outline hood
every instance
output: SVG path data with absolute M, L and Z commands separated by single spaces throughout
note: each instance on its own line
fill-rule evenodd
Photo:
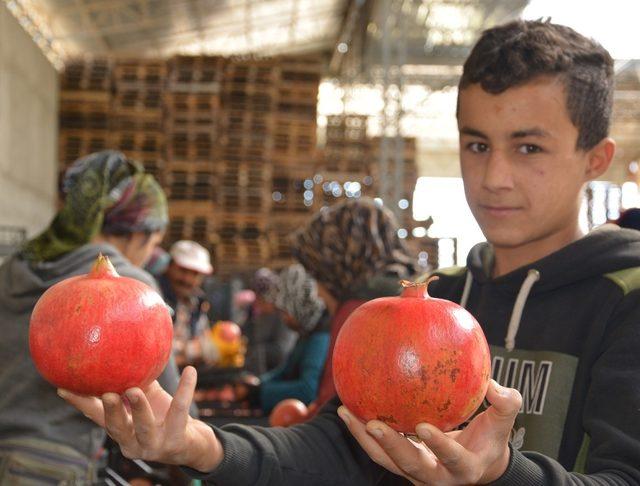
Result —
M 481 243 L 472 248 L 467 258 L 467 267 L 473 275 L 473 279 L 480 283 L 490 282 L 508 292 L 518 293 L 527 275 L 534 269 L 539 273 L 539 279 L 531 289 L 531 295 L 544 292 L 586 279 L 632 267 L 640 266 L 640 231 L 619 228 L 618 226 L 608 224 L 597 228 L 579 240 L 546 257 L 497 278 L 491 278 L 491 269 L 493 265 L 493 249 L 488 243 Z
M 635 230 L 622 229 L 614 225 L 603 225 L 577 241 L 546 257 L 497 278 L 490 277 L 494 257 L 492 248 L 487 242 L 476 245 L 470 252 L 467 262 L 467 274 L 460 304 L 465 308 L 473 280 L 481 284 L 489 283 L 506 297 L 515 299 L 505 338 L 505 347 L 509 352 L 513 349 L 528 296 L 550 291 L 587 279 L 600 276 L 620 270 L 640 266 L 640 232 Z
M 87 244 L 53 261 L 48 262 L 30 263 L 22 257 L 21 253 L 13 254 L 0 268 L 0 307 L 16 312 L 23 312 L 31 308 L 38 297 L 49 287 L 66 278 L 87 273 L 100 253 L 108 257 L 121 275 L 135 278 L 149 284 L 154 285 L 151 277 L 142 270 L 134 267 L 113 245 L 103 244 Z

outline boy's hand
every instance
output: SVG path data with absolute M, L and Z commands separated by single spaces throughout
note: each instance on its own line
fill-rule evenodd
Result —
M 385 424 L 376 420 L 371 421 L 365 425 L 344 407 L 340 407 L 338 412 L 355 438 L 374 461 L 394 473 L 405 477 L 415 484 L 457 485 L 462 484 L 485 484 L 498 479 L 506 470 L 510 457 L 508 442 L 515 419 L 520 409 L 522 398 L 517 390 L 502 387 L 492 380 L 487 393 L 487 398 L 491 404 L 489 408 L 475 417 L 465 429 L 445 434 L 434 426 L 426 424 L 418 424 L 416 432 L 422 443 L 417 443 L 396 432 Z
M 126 391 L 124 398 L 114 393 L 107 393 L 100 398 L 79 396 L 65 390 L 58 390 L 59 395 L 82 412 L 99 426 L 104 427 L 113 440 L 119 444 L 123 455 L 130 458 L 191 467 L 203 472 L 212 471 L 223 459 L 223 450 L 212 429 L 208 425 L 189 416 L 189 408 L 192 401 L 197 379 L 196 369 L 188 366 L 183 372 L 175 396 L 173 398 L 155 381 L 144 391 L 139 388 L 133 388 Z

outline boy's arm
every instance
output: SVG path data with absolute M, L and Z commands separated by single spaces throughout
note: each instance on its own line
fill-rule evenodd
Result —
M 339 402 L 336 398 L 326 405 L 314 419 L 307 423 L 287 428 L 267 428 L 230 425 L 214 430 L 224 449 L 224 458 L 218 467 L 210 474 L 202 474 L 190 469 L 184 469 L 193 477 L 206 480 L 214 484 L 226 484 L 240 486 L 260 486 L 337 485 L 354 486 L 374 484 L 386 471 L 372 462 L 351 436 L 336 413 Z

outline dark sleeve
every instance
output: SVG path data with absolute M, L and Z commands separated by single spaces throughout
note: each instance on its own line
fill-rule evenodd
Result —
M 612 319 L 609 332 L 605 335 L 591 371 L 591 380 L 583 413 L 583 428 L 590 440 L 583 474 L 567 471 L 557 462 L 538 453 L 513 451 L 510 464 L 505 474 L 495 485 L 527 484 L 536 485 L 560 484 L 575 485 L 640 485 L 640 292 L 636 291 L 627 295 Z
M 264 381 L 260 387 L 261 405 L 264 411 L 268 412 L 273 409 L 278 402 L 287 398 L 296 398 L 307 404 L 315 399 L 329 344 L 329 335 L 325 333 L 318 333 L 311 336 L 306 344 L 302 358 L 299 364 L 299 374 L 297 379 L 288 380 L 281 378 Z
M 314 419 L 307 423 L 287 428 L 269 428 L 232 425 L 214 429 L 225 451 L 222 463 L 210 474 L 201 474 L 188 468 L 184 468 L 192 477 L 205 480 L 208 484 L 242 486 L 324 486 L 329 485 L 360 486 L 376 484 L 384 474 L 384 470 L 370 460 L 350 434 L 336 413 L 339 401 L 335 399 L 326 405 Z

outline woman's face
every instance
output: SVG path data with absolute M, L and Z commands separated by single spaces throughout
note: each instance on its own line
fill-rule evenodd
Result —
M 134 265 L 142 268 L 147 263 L 151 256 L 153 251 L 161 242 L 164 235 L 164 231 L 159 231 L 149 234 L 138 232 L 131 234 L 124 247 L 122 252 L 127 259 Z

